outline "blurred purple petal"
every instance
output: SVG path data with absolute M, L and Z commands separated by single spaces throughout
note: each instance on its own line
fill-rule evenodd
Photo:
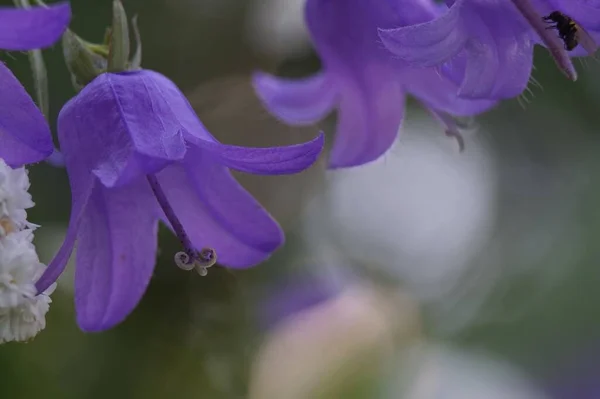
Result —
M 468 116 L 489 110 L 497 104 L 496 100 L 482 99 L 466 99 L 457 97 L 456 94 L 459 86 L 435 70 L 430 68 L 424 68 L 420 69 L 416 69 L 406 72 L 406 81 L 405 85 L 408 91 L 414 96 L 434 109 L 457 116 Z
M 258 95 L 270 112 L 281 120 L 291 125 L 302 125 L 315 123 L 328 115 L 336 105 L 337 93 L 324 73 L 318 73 L 310 77 L 299 79 L 287 79 L 260 72 L 256 72 L 253 76 L 253 84 Z
M 434 20 L 404 27 L 389 29 L 379 29 L 379 35 L 384 45 L 392 52 L 402 59 L 417 66 L 435 66 L 458 54 L 465 44 L 468 38 L 467 33 L 461 23 L 460 5 L 453 5 L 445 14 Z
M 419 51 L 438 53 L 439 49 L 449 52 L 444 59 L 459 53 L 467 39 L 466 31 L 461 28 L 459 9 L 451 10 L 439 19 L 434 18 L 440 14 L 438 6 L 427 0 L 414 1 L 410 0 L 349 0 L 342 2 L 323 0 L 306 0 L 305 19 L 323 66 L 321 72 L 308 78 L 294 80 L 278 78 L 265 74 L 255 74 L 254 81 L 256 92 L 271 113 L 288 124 L 309 124 L 325 116 L 330 106 L 337 109 L 337 129 L 329 163 L 330 168 L 351 167 L 371 162 L 384 154 L 396 139 L 404 113 L 405 95 L 414 94 L 432 107 L 441 107 L 441 111 L 470 116 L 491 108 L 496 102 L 488 100 L 465 100 L 457 98 L 458 86 L 463 80 L 466 66 L 462 66 L 453 76 L 456 82 L 441 75 L 433 68 L 416 68 L 392 55 L 384 46 L 378 33 L 378 28 L 391 30 L 408 25 L 425 26 L 425 31 L 416 34 L 410 32 L 416 27 L 406 28 L 406 43 L 400 43 L 399 51 L 407 50 L 409 55 Z
M 547 0 L 547 2 L 551 4 L 548 8 L 549 11 L 558 10 L 571 17 L 579 24 L 589 31 L 600 31 L 600 2 L 592 0 Z
M 259 315 L 262 326 L 266 328 L 272 328 L 278 323 L 305 310 L 309 309 L 337 295 L 340 291 L 342 287 L 337 286 L 331 281 L 320 278 L 309 278 L 305 277 L 297 278 L 294 276 L 291 281 L 285 282 L 279 282 L 277 286 L 266 299 L 260 308 Z
M 499 99 L 515 97 L 522 93 L 528 83 L 532 65 L 534 32 L 511 2 L 502 0 L 481 1 L 457 0 L 451 3 L 447 12 L 435 20 L 415 25 L 389 29 L 380 29 L 380 37 L 385 46 L 400 59 L 415 65 L 437 67 L 444 73 L 450 71 L 449 78 L 459 84 L 458 95 L 465 98 L 482 99 Z
M 77 321 L 83 331 L 98 331 L 107 329 L 122 321 L 135 307 L 141 298 L 150 280 L 156 259 L 158 218 L 157 205 L 146 182 L 142 181 L 124 188 L 108 189 L 98 184 L 91 196 L 81 222 L 78 237 L 78 247 L 76 255 L 77 268 L 75 278 Z
M 191 148 L 183 164 L 171 165 L 156 175 L 170 203 L 185 229 L 192 242 L 197 248 L 210 247 L 216 250 L 219 263 L 234 268 L 244 268 L 252 266 L 268 258 L 273 251 L 283 244 L 284 239 L 283 234 L 277 223 L 246 190 L 241 187 L 226 168 L 217 163 L 210 153 Z
M 41 161 L 50 155 L 54 150 L 50 129 L 45 119 L 29 95 L 8 68 L 0 61 L 0 158 L 4 159 L 6 163 L 12 167 L 16 167 Z
M 71 17 L 71 11 L 69 3 L 61 3 L 44 7 L 36 7 L 28 9 L 8 8 L 0 8 L 0 49 L 7 50 L 23 51 L 28 50 L 48 47 L 58 41 L 68 25 Z
M 214 160 L 230 168 L 249 173 L 270 175 L 298 173 L 311 165 L 316 161 L 322 150 L 324 142 L 324 136 L 321 132 L 317 137 L 308 142 L 300 144 L 285 146 L 265 148 L 253 148 L 221 144 L 215 141 L 194 140 L 194 143 L 205 150 L 209 151 L 214 156 Z
M 382 66 L 372 65 L 370 70 L 365 70 L 362 76 L 348 76 L 348 80 L 341 91 L 341 97 L 335 141 L 330 157 L 330 167 L 335 168 L 357 166 L 376 160 L 389 149 L 397 137 L 404 114 L 405 99 L 404 92 L 400 83 L 395 77 L 393 69 Z
M 64 157 L 60 151 L 61 150 L 59 150 L 55 148 L 54 149 L 52 153 L 46 160 L 46 162 L 55 167 L 60 168 L 65 167 L 65 164 Z

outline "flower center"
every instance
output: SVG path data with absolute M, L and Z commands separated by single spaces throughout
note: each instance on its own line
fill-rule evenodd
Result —
M 207 248 L 197 251 L 191 242 L 186 232 L 171 206 L 155 175 L 147 175 L 147 179 L 156 198 L 172 227 L 175 234 L 182 244 L 184 251 L 177 252 L 174 257 L 174 261 L 179 268 L 188 271 L 194 269 L 202 276 L 206 276 L 209 268 L 215 264 L 217 260 L 217 255 L 215 250 L 211 248 Z

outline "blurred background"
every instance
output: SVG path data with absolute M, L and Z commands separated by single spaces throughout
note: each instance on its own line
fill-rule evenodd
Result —
M 73 264 L 58 283 L 45 329 L 31 343 L 0 346 L 0 385 L 6 398 L 279 398 L 407 398 L 411 399 L 548 398 L 600 398 L 600 320 L 598 316 L 600 264 L 600 156 L 600 67 L 596 61 L 576 62 L 581 78 L 575 83 L 567 82 L 544 51 L 537 50 L 534 77 L 542 84 L 524 99 L 508 101 L 475 120 L 478 128 L 466 134 L 466 151 L 460 155 L 454 142 L 413 102 L 397 144 L 381 160 L 360 168 L 326 173 L 324 159 L 301 175 L 276 177 L 235 175 L 283 224 L 288 243 L 267 262 L 251 270 L 234 271 L 214 267 L 204 278 L 180 270 L 171 261 L 180 244 L 165 228 L 160 231 L 160 251 L 154 277 L 139 307 L 118 327 L 102 334 L 84 334 L 75 325 L 72 282 Z M 287 76 L 304 76 L 320 68 L 303 25 L 302 0 L 123 0 L 130 18 L 137 13 L 144 46 L 144 66 L 166 75 L 181 87 L 208 128 L 223 142 L 240 145 L 267 146 L 296 143 L 315 137 L 319 127 L 291 128 L 275 121 L 261 106 L 250 85 L 250 74 L 255 68 Z M 29 169 L 35 205 L 28 220 L 43 226 L 35 233 L 40 258 L 47 264 L 62 241 L 70 209 L 70 194 L 65 171 L 42 163 Z M 112 16 L 110 0 L 72 0 L 72 29 L 87 40 L 100 42 Z M 49 75 L 52 122 L 73 91 L 59 44 L 44 53 Z M 31 91 L 31 75 L 25 54 L 11 53 L 1 57 Z M 335 121 L 333 116 L 321 124 L 330 140 Z

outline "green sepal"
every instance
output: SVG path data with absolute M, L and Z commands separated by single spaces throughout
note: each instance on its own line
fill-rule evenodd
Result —
M 129 65 L 130 47 L 129 28 L 126 13 L 120 0 L 113 0 L 113 23 L 110 35 L 110 41 L 108 59 L 108 65 L 107 70 L 110 72 L 118 72 L 125 71 Z
M 62 39 L 63 51 L 64 57 L 68 68 L 71 74 L 75 88 L 78 90 L 89 83 L 102 73 L 106 72 L 107 63 L 105 58 L 91 50 L 87 43 L 71 31 L 67 30 L 63 35 Z

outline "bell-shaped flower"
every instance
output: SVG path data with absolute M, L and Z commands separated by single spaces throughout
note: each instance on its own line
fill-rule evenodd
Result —
M 494 101 L 484 100 L 473 101 L 456 98 L 457 86 L 433 68 L 414 68 L 395 58 L 384 48 L 378 36 L 378 28 L 403 26 L 429 20 L 435 17 L 436 11 L 434 4 L 427 1 L 400 0 L 397 9 L 381 0 L 348 0 L 342 1 L 306 0 L 305 19 L 317 52 L 321 59 L 323 67 L 319 73 L 303 79 L 285 79 L 259 72 L 254 77 L 255 89 L 268 110 L 282 121 L 294 125 L 311 124 L 323 118 L 335 108 L 338 112 L 337 131 L 329 162 L 331 168 L 356 166 L 375 160 L 388 150 L 396 138 L 404 115 L 405 96 L 410 93 L 435 114 L 452 114 L 458 116 L 470 116 L 481 112 L 494 105 Z
M 439 67 L 443 75 L 460 85 L 458 95 L 465 98 L 485 98 L 502 99 L 516 97 L 525 90 L 529 82 L 533 64 L 533 48 L 536 43 L 545 44 L 559 67 L 570 79 L 575 80 L 577 76 L 569 55 L 585 55 L 594 51 L 597 47 L 592 36 L 600 37 L 600 4 L 585 0 L 447 0 L 444 12 L 436 19 L 402 27 L 381 27 L 380 37 L 384 45 L 396 56 L 412 65 L 428 67 Z M 572 18 L 578 26 L 576 32 L 567 33 L 580 43 L 573 53 L 569 53 L 567 43 L 551 20 L 545 19 L 554 11 L 562 12 L 566 18 Z M 396 4 L 399 0 L 386 0 Z M 587 29 L 594 31 L 588 35 Z
M 30 96 L 8 68 L 0 61 L 0 120 L 0 156 L 9 166 L 16 167 L 26 164 L 40 161 L 52 154 L 53 150 L 52 138 L 48 124 Z M 65 30 L 70 20 L 71 13 L 69 3 L 63 3 L 46 7 L 37 7 L 28 9 L 0 8 L 0 49 L 12 51 L 22 51 L 48 47 L 57 41 Z
M 285 147 L 263 148 L 246 148 L 219 143 L 203 126 L 185 97 L 173 83 L 161 74 L 147 70 L 101 74 L 63 107 L 58 118 L 58 135 L 72 189 L 72 210 L 65 241 L 36 287 L 41 292 L 61 274 L 76 242 L 75 298 L 78 323 L 83 330 L 92 331 L 107 329 L 122 321 L 136 306 L 148 284 L 155 264 L 158 221 L 162 220 L 178 236 L 185 250 L 176 255 L 176 264 L 188 270 L 195 269 L 202 274 L 215 262 L 215 252 L 221 265 L 233 268 L 247 268 L 264 260 L 283 243 L 284 237 L 280 227 L 252 196 L 243 189 L 230 174 L 229 168 L 249 173 L 269 175 L 297 173 L 310 166 L 317 158 L 323 146 L 323 135 L 307 143 Z

